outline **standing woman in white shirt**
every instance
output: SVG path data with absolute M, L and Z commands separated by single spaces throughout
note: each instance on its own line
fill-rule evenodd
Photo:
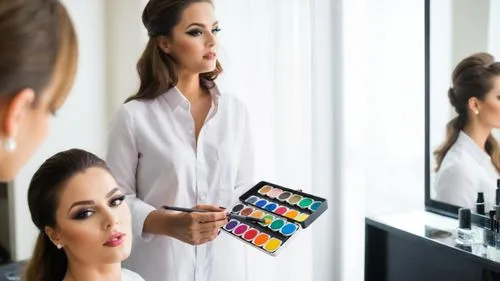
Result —
M 163 281 L 246 280 L 246 249 L 242 243 L 231 237 L 217 234 L 227 221 L 225 208 L 229 208 L 238 196 L 253 184 L 253 153 L 248 114 L 245 106 L 233 96 L 220 92 L 214 81 L 222 70 L 217 58 L 219 24 L 214 15 L 214 7 L 211 0 L 151 0 L 144 9 L 142 20 L 149 33 L 149 41 L 137 65 L 140 80 L 140 88 L 136 94 L 128 98 L 113 118 L 110 130 L 107 161 L 119 184 L 130 198 L 134 237 L 132 253 L 124 266 L 137 272 L 148 281 Z M 162 205 L 207 209 L 209 213 L 183 213 L 161 210 Z
M 486 203 L 488 210 L 494 204 L 495 198 L 496 181 L 499 177 L 500 165 L 500 152 L 497 141 L 491 133 L 494 128 L 500 128 L 500 63 L 495 61 L 492 55 L 485 53 L 478 53 L 462 60 L 456 67 L 452 75 L 453 86 L 449 89 L 448 97 L 458 116 L 452 119 L 447 126 L 447 133 L 445 141 L 434 153 L 437 162 L 435 187 L 437 200 L 461 207 L 474 208 L 478 192 L 484 192 Z

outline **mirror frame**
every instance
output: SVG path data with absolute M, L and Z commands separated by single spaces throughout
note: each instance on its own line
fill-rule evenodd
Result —
M 431 181 L 430 183 L 431 169 L 430 165 L 431 161 L 430 137 L 430 0 L 425 0 L 425 166 L 425 210 L 450 217 L 458 218 L 458 206 L 453 205 L 431 199 L 430 195 Z

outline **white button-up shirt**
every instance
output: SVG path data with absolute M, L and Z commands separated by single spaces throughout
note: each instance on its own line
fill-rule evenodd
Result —
M 475 212 L 475 204 L 478 192 L 484 192 L 486 212 L 492 208 L 495 202 L 495 196 L 496 184 L 499 174 L 492 162 L 490 156 L 477 145 L 468 135 L 461 131 L 457 140 L 452 146 L 443 159 L 440 169 L 436 174 L 435 182 L 436 200 L 455 205 L 468 208 Z
M 216 87 L 210 90 L 212 104 L 196 144 L 194 122 L 190 112 L 190 103 L 175 87 L 153 100 L 146 101 L 135 100 L 122 105 L 112 120 L 106 160 L 118 183 L 128 196 L 132 215 L 134 236 L 131 256 L 124 262 L 124 266 L 138 273 L 147 281 L 163 281 L 246 280 L 246 249 L 243 243 L 227 235 L 220 234 L 214 241 L 198 246 L 193 246 L 170 237 L 143 233 L 144 222 L 149 213 L 163 205 L 186 207 L 190 208 L 198 204 L 212 204 L 229 208 L 236 200 L 238 196 L 253 185 L 253 152 L 248 113 L 244 104 L 234 97 L 226 94 L 221 94 Z

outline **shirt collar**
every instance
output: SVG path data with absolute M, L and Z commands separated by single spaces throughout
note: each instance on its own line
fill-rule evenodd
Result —
M 477 145 L 467 134 L 462 131 L 461 130 L 457 139 L 456 144 L 464 148 L 475 160 L 484 165 L 488 163 L 491 164 L 491 160 L 490 156 Z
M 173 111 L 180 106 L 186 110 L 190 107 L 189 102 L 186 97 L 182 94 L 178 88 L 174 86 L 174 87 L 170 88 L 167 92 L 165 92 L 164 96 L 167 102 Z M 216 84 L 212 84 L 214 85 L 208 90 L 210 95 L 212 99 L 212 104 L 216 110 L 218 107 L 221 95 L 219 90 Z

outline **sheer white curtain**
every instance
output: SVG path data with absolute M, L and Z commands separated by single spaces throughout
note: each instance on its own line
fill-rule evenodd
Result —
M 311 60 L 310 1 L 296 0 L 269 1 L 265 0 L 216 0 L 216 12 L 222 28 L 220 35 L 221 47 L 221 59 L 225 72 L 220 81 L 221 88 L 241 98 L 249 108 L 254 136 L 257 180 L 268 180 L 288 187 L 310 191 L 312 186 L 311 173 Z M 311 229 L 306 229 L 276 258 L 267 256 L 256 250 L 249 248 L 247 252 L 249 269 L 249 280 L 312 280 L 312 248 Z

